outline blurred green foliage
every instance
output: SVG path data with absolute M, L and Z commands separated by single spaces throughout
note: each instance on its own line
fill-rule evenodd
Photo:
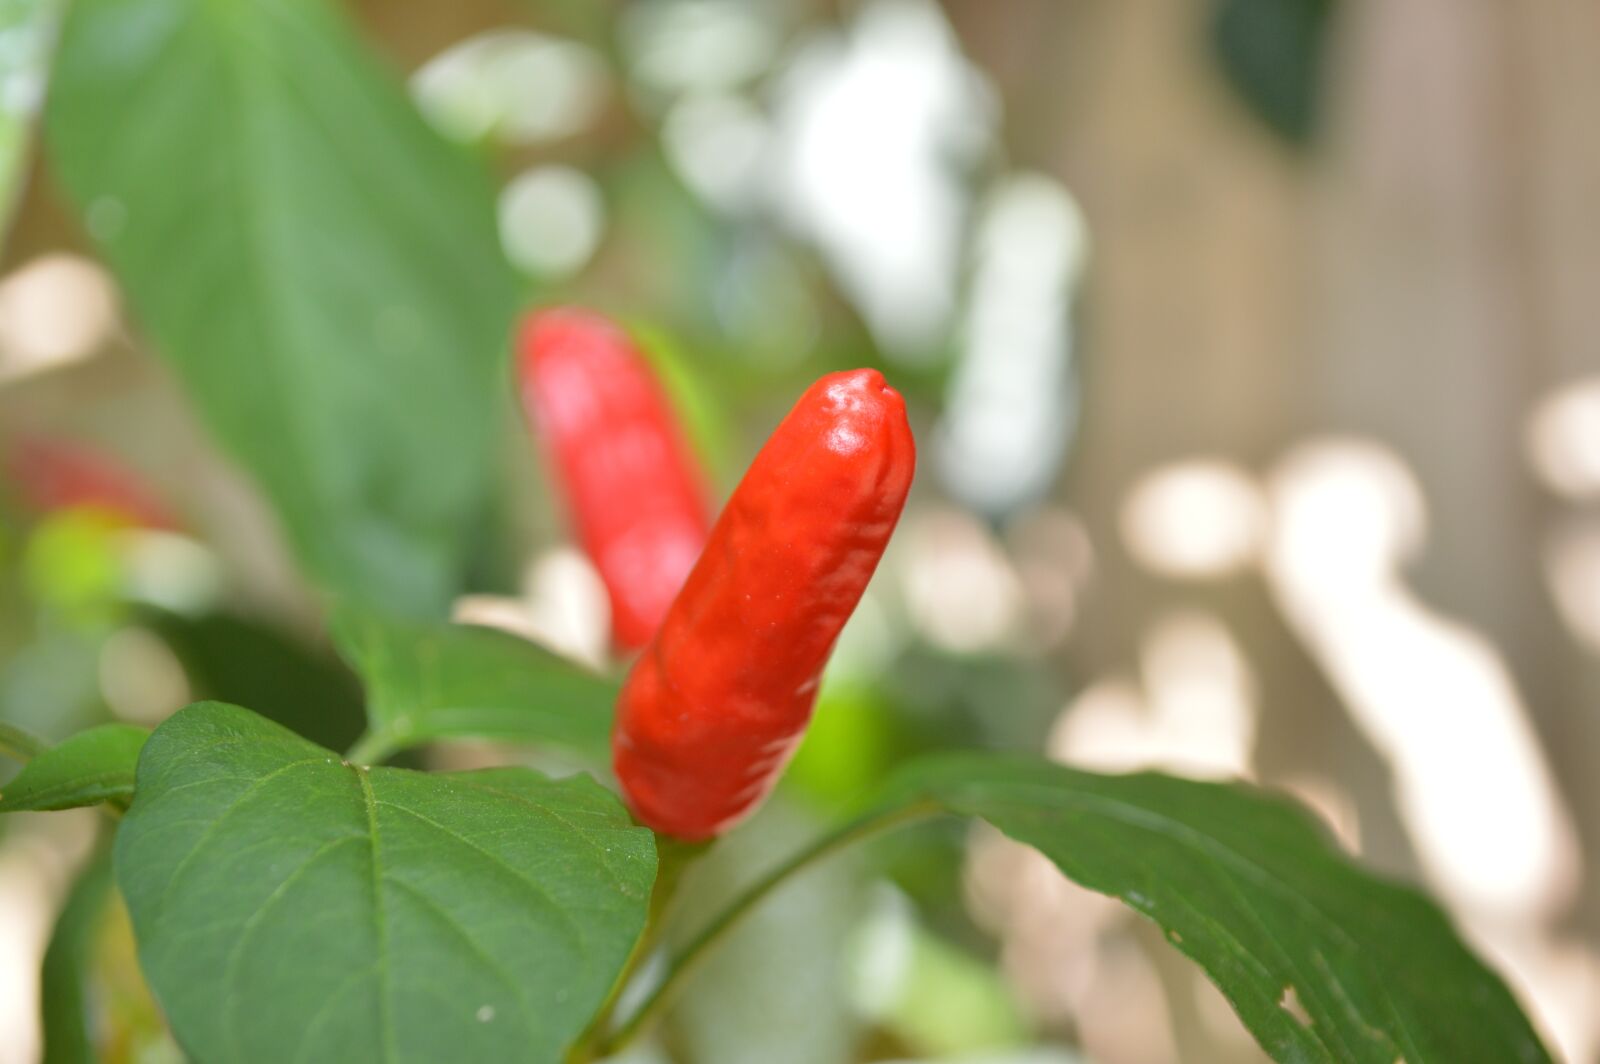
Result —
M 394 74 L 358 39 L 335 8 L 315 0 L 270 0 L 221 6 L 192 0 L 84 0 L 73 5 L 62 35 L 47 123 L 56 170 L 120 277 L 157 351 L 172 362 L 212 431 L 266 491 L 307 570 L 324 586 L 395 610 L 439 616 L 461 585 L 468 547 L 488 505 L 495 442 L 504 420 L 504 351 L 519 292 L 495 239 L 491 187 L 478 165 L 423 124 Z M 172 160 L 183 160 L 183 181 L 173 181 Z M 138 101 L 140 121 L 127 121 L 129 101 Z
M 1328 34 L 1336 0 L 1217 0 L 1212 23 L 1212 40 L 1221 70 L 1252 111 L 1281 136 L 1297 144 L 1309 144 L 1317 129 Z

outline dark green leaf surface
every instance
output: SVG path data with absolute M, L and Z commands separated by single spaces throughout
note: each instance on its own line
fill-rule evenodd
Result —
M 525 640 L 493 629 L 460 625 L 401 622 L 347 607 L 336 612 L 332 632 L 343 653 L 367 684 L 369 718 L 382 748 L 393 749 L 441 738 L 483 738 L 557 746 L 590 757 L 602 757 L 607 749 L 617 684 Z
M 83 730 L 33 758 L 0 793 L 0 813 L 27 810 L 57 810 L 109 802 L 125 805 L 133 793 L 135 768 L 140 750 L 150 733 L 145 729 L 125 724 L 106 724 Z
M 472 528 L 485 505 L 504 389 L 500 368 L 518 292 L 497 243 L 490 186 L 476 165 L 425 127 L 399 82 L 358 41 L 336 8 L 320 0 L 74 0 L 64 28 L 47 123 L 55 168 L 123 282 L 155 347 L 173 364 L 213 432 L 265 489 L 305 566 L 327 587 L 407 613 L 440 613 L 459 583 Z
M 153 733 L 140 762 L 138 794 L 117 836 L 116 875 L 133 918 L 143 969 L 186 1051 L 208 1064 L 318 1062 L 556 1061 L 604 998 L 643 926 L 655 865 L 652 835 L 633 826 L 617 799 L 585 776 L 554 782 L 523 768 L 429 775 L 398 769 L 360 769 L 242 708 L 202 702 L 181 711 Z
M 333 749 L 346 749 L 361 733 L 365 725 L 362 691 L 358 678 L 324 645 L 308 644 L 289 628 L 255 617 L 220 612 L 198 615 L 188 615 L 146 608 L 140 618 L 167 642 L 182 664 L 197 700 L 248 703 L 252 710 L 314 742 Z
M 1334 0 L 1213 0 L 1212 41 L 1221 71 L 1251 109 L 1281 136 L 1300 145 L 1311 140 L 1317 129 L 1319 96 L 1326 66 L 1324 58 L 1335 8 Z
M 1290 803 L 1244 786 L 1197 783 L 1159 775 L 1099 776 L 1035 760 L 968 755 L 937 758 L 911 766 L 890 785 L 887 809 L 927 802 L 960 814 L 979 817 L 1048 856 L 1064 873 L 1085 887 L 1118 897 L 1162 926 L 1171 942 L 1205 968 L 1263 1047 L 1279 1061 L 1345 1064 L 1534 1064 L 1551 1060 L 1504 985 L 1462 944 L 1439 909 L 1415 891 L 1377 879 L 1345 857 L 1316 822 Z

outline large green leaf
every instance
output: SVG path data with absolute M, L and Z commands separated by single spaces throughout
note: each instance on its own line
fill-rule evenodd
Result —
M 617 684 L 521 638 L 492 629 L 462 625 L 411 623 L 387 618 L 346 606 L 336 612 L 332 632 L 344 655 L 365 681 L 375 748 L 385 752 L 440 738 L 480 738 L 553 745 L 592 758 L 602 757 L 607 748 Z
M 427 129 L 396 79 L 359 43 L 337 10 L 322 0 L 75 0 L 64 28 L 47 122 L 55 167 L 125 285 L 157 349 L 171 361 L 212 430 L 265 489 L 305 565 L 326 587 L 410 613 L 439 613 L 456 587 L 486 498 L 504 388 L 499 370 L 518 291 L 497 244 L 490 185 L 475 163 Z
M 141 747 L 150 733 L 145 729 L 125 724 L 106 724 L 84 730 L 34 757 L 0 793 L 0 812 L 31 810 L 59 810 L 108 802 L 125 806 L 133 793 L 135 768 Z
M 1174 945 L 1202 965 L 1264 1048 L 1280 1061 L 1346 1064 L 1532 1064 L 1551 1060 L 1505 986 L 1462 944 L 1439 909 L 1415 891 L 1377 879 L 1351 862 L 1312 818 L 1290 803 L 1244 786 L 1197 783 L 1154 774 L 1101 776 L 1029 759 L 957 754 L 911 765 L 891 784 L 886 811 L 925 805 L 983 818 L 1013 838 L 1037 848 L 1077 883 L 1121 899 L 1162 926 Z
M 432 775 L 391 768 L 361 769 L 245 710 L 219 703 L 200 703 L 179 712 L 153 734 L 140 761 L 137 794 L 116 839 L 116 876 L 132 915 L 144 970 L 186 1051 L 206 1064 L 376 1061 L 429 1063 L 446 1060 L 554 1062 L 606 996 L 643 926 L 655 865 L 652 835 L 634 826 L 616 798 L 585 776 L 553 782 L 524 768 Z

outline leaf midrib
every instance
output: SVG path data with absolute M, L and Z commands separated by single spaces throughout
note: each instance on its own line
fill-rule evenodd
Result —
M 359 766 L 349 766 L 349 770 L 354 773 L 359 786 L 367 818 L 371 860 L 371 881 L 377 954 L 379 1037 L 384 1061 L 395 1061 L 397 1052 L 394 1040 L 392 985 L 389 961 L 389 932 L 383 885 L 383 874 L 378 824 L 377 802 L 374 795 L 368 770 Z

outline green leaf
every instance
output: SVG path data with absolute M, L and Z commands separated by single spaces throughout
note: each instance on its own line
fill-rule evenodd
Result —
M 1326 51 L 1335 10 L 1334 0 L 1213 0 L 1210 38 L 1223 75 L 1254 113 L 1285 139 L 1302 145 L 1312 140 L 1317 130 L 1320 90 L 1324 81 Z
M 1043 852 L 1070 878 L 1091 889 L 1117 897 L 1161 925 L 1170 941 L 1204 968 L 1263 1047 L 1279 1061 L 1394 1064 L 1545 1063 L 1551 1059 L 1503 983 L 1462 944 L 1441 911 L 1419 893 L 1366 874 L 1337 848 L 1320 825 L 1296 806 L 1243 785 L 1205 784 L 1158 775 L 1099 776 L 1036 760 L 958 754 L 913 764 L 891 783 L 885 811 L 925 804 L 987 820 L 1006 834 Z
M 44 1041 L 44 1064 L 89 1064 L 99 1058 L 94 1044 L 86 990 L 96 936 L 104 921 L 113 886 L 110 846 L 102 844 L 79 875 L 54 926 L 51 939 L 42 963 L 40 993 L 42 1030 Z
M 336 643 L 366 684 L 374 747 L 385 752 L 437 739 L 476 738 L 555 745 L 590 758 L 602 758 L 608 748 L 616 683 L 513 635 L 489 628 L 398 621 L 346 606 L 335 612 L 332 628 Z
M 50 54 L 64 0 L 0 0 L 0 85 L 4 91 L 0 93 L 0 233 L 5 230 L 21 198 L 28 165 L 32 127 L 37 107 L 45 92 Z
M 135 767 L 142 747 L 150 733 L 142 728 L 125 724 L 104 724 L 82 731 L 34 757 L 0 794 L 0 813 L 30 810 L 59 810 L 108 802 L 125 806 L 134 792 Z
M 139 763 L 139 790 L 117 836 L 116 877 L 132 915 L 143 969 L 187 1053 L 210 1064 L 242 1062 L 434 1062 L 448 1060 L 555 1062 L 605 997 L 644 925 L 655 865 L 652 834 L 633 825 L 617 799 L 586 776 L 552 781 L 524 768 L 432 775 L 391 768 L 361 769 L 245 710 L 220 703 L 199 703 L 180 711 L 154 732 Z
M 491 187 L 478 164 L 428 130 L 395 77 L 361 44 L 336 8 L 319 0 L 75 0 L 64 27 L 47 125 L 55 168 L 124 284 L 157 349 L 172 363 L 214 434 L 265 490 L 306 568 L 326 587 L 403 612 L 439 614 L 458 586 L 489 491 L 494 447 L 506 398 L 500 367 L 519 291 L 497 243 Z

